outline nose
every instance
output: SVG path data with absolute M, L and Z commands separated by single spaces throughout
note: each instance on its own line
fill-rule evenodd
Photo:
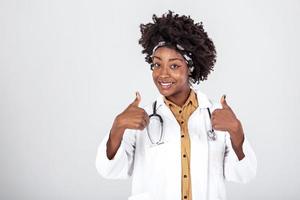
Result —
M 159 76 L 162 77 L 168 77 L 169 75 L 169 70 L 167 66 L 166 65 L 162 65 L 160 70 L 159 71 Z

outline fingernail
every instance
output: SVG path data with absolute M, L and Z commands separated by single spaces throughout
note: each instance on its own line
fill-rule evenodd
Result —
M 226 100 L 226 94 L 222 95 L 224 96 L 224 100 Z

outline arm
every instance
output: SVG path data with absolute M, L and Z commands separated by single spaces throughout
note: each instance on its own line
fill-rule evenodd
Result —
M 130 177 L 132 173 L 133 167 L 134 158 L 135 150 L 135 134 L 134 130 L 127 129 L 124 133 L 120 141 L 112 141 L 114 140 L 109 138 L 112 134 L 112 132 L 104 137 L 98 148 L 96 159 L 96 168 L 99 174 L 105 178 L 112 179 L 125 179 Z
M 134 157 L 135 153 L 136 133 L 136 129 L 142 130 L 146 127 L 149 122 L 149 118 L 147 114 L 144 109 L 138 107 L 141 98 L 139 94 L 137 93 L 136 99 L 120 114 L 115 118 L 113 125 L 109 134 L 105 136 L 98 149 L 96 159 L 96 168 L 101 175 L 106 178 L 115 179 L 124 179 L 130 177 L 132 173 L 133 169 Z
M 224 175 L 226 180 L 240 182 L 244 183 L 255 177 L 257 164 L 256 158 L 254 153 L 248 141 L 245 137 L 242 126 L 241 122 L 237 118 L 233 111 L 227 103 L 224 95 L 221 99 L 221 108 L 215 109 L 212 115 L 212 124 L 214 129 L 226 132 L 225 138 L 225 142 L 224 169 Z

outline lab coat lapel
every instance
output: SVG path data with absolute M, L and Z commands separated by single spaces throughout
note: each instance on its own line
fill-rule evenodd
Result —
M 198 90 L 194 89 L 195 93 L 196 91 L 199 106 L 198 107 L 198 114 L 200 115 L 199 120 L 199 137 L 200 143 L 199 147 L 200 151 L 195 153 L 197 156 L 197 153 L 200 158 L 201 162 L 198 163 L 199 169 L 199 175 L 202 179 L 198 179 L 201 192 L 200 193 L 195 191 L 195 196 L 196 196 L 200 195 L 199 199 L 207 199 L 208 187 L 207 189 L 208 181 L 208 159 L 209 161 L 208 143 L 207 130 L 209 130 L 208 124 L 209 125 L 210 123 L 209 114 L 208 116 L 207 109 L 207 108 L 212 106 L 206 95 L 202 93 Z
M 173 121 L 177 123 L 177 121 L 171 110 L 170 110 L 164 102 L 164 98 L 163 100 L 164 97 L 161 95 L 160 94 L 157 98 L 157 111 L 161 110 L 160 111 L 162 114 L 163 112 L 164 117 L 166 117 Z
M 200 116 L 199 125 L 200 132 L 199 130 L 199 135 L 200 144 L 198 149 L 197 147 L 198 152 L 195 152 L 195 155 L 199 156 L 199 158 L 201 158 L 199 163 L 197 163 L 197 167 L 199 171 L 199 177 L 201 177 L 195 185 L 199 185 L 199 190 L 202 192 L 196 192 L 195 190 L 196 196 L 201 195 L 198 199 L 207 199 L 207 195 L 208 175 L 208 144 L 206 130 L 207 130 L 206 123 L 200 123 L 202 122 L 206 122 L 205 118 L 206 118 L 205 114 L 205 110 L 204 108 L 200 108 L 198 112 L 199 112 Z

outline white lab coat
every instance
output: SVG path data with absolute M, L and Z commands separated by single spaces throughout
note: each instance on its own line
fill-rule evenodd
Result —
M 113 179 L 125 179 L 132 176 L 132 190 L 131 195 L 127 200 L 181 200 L 181 139 L 180 126 L 171 111 L 163 101 L 163 96 L 159 95 L 157 99 L 157 113 L 161 115 L 164 121 L 164 144 L 152 147 L 147 135 L 146 128 L 143 131 L 126 129 L 122 142 L 114 158 L 110 161 L 106 155 L 106 144 L 109 134 L 105 136 L 98 148 L 96 159 L 96 167 L 98 171 L 104 178 Z M 243 149 L 245 156 L 240 162 L 231 146 L 231 144 L 229 132 L 215 131 L 218 138 L 214 141 L 209 140 L 207 136 L 207 132 L 211 127 L 209 116 L 207 110 L 208 106 L 212 111 L 217 108 L 221 108 L 221 104 L 212 104 L 205 95 L 198 90 L 192 88 L 197 94 L 199 106 L 191 115 L 188 122 L 188 127 L 191 144 L 190 172 L 192 185 L 192 200 L 222 200 L 226 199 L 224 180 L 246 183 L 256 175 L 256 157 L 246 137 L 243 144 Z M 152 114 L 152 103 L 144 108 L 149 115 Z

